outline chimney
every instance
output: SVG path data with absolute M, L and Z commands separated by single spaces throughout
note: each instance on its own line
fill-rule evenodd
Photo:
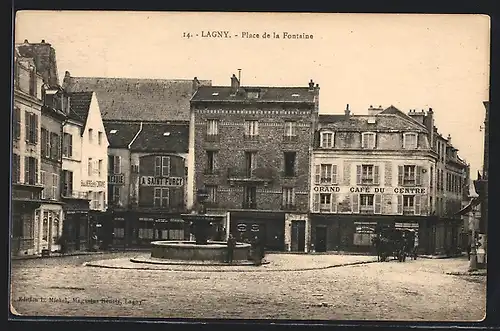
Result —
M 194 94 L 197 90 L 201 84 L 197 78 L 198 77 L 194 77 L 193 79 L 192 90 L 192 94 Z
M 25 38 L 24 43 L 27 44 L 29 43 L 27 38 L 26 40 Z
M 451 145 L 451 136 L 452 135 L 448 134 L 447 139 L 449 144 Z
M 237 77 L 233 74 L 231 78 L 231 95 L 236 95 L 239 90 L 240 84 L 240 83 Z
M 68 116 L 70 113 L 71 105 L 70 107 L 71 103 L 71 98 L 69 95 L 67 98 L 66 107 L 65 111 Z
M 45 42 L 44 38 L 43 40 L 42 38 L 41 43 L 44 44 Z
M 424 110 L 417 112 L 416 109 L 410 109 L 408 116 L 409 116 L 418 122 L 425 125 L 425 120 L 426 114 Z
M 424 116 L 423 123 L 428 131 L 429 139 L 429 143 L 432 149 L 434 145 L 434 123 L 433 112 L 432 108 L 429 108 L 427 115 Z
M 238 71 L 238 80 L 241 84 L 241 73 L 242 69 L 237 69 Z
M 370 107 L 368 109 L 368 115 L 371 116 L 375 116 L 379 114 L 379 113 L 383 111 L 383 109 L 381 105 L 377 107 L 373 107 L 371 104 Z
M 346 105 L 345 114 L 346 118 L 349 118 L 350 115 L 349 104 Z
M 314 87 L 315 85 L 313 80 L 311 79 L 309 83 L 309 91 L 314 91 Z

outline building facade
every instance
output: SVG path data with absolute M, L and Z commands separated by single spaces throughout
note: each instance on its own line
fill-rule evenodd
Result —
M 215 235 L 232 233 L 238 240 L 252 239 L 257 235 L 269 250 L 308 251 L 310 161 L 313 137 L 319 106 L 319 87 L 311 80 L 308 87 L 259 87 L 241 86 L 238 78 L 234 74 L 231 78 L 231 86 L 201 86 L 191 100 L 190 154 L 193 153 L 195 164 L 192 192 L 202 189 L 207 191 L 206 213 L 220 218 L 215 224 Z M 294 235 L 298 240 L 291 240 Z
M 447 233 L 451 239 L 455 233 L 456 240 L 448 243 L 446 249 L 453 249 L 458 243 L 458 230 L 461 226 L 459 217 L 456 222 L 450 221 L 441 221 L 435 214 L 437 183 L 436 167 L 438 155 L 433 148 L 433 113 L 431 108 L 428 113 L 411 111 L 407 115 L 392 106 L 386 109 L 370 107 L 367 115 L 352 115 L 348 107 L 343 115 L 321 115 L 315 141 L 312 163 L 311 182 L 311 249 L 315 251 L 369 251 L 373 249 L 371 240 L 378 228 L 385 226 L 415 230 L 420 253 L 433 254 L 441 243 L 445 234 L 436 234 L 439 223 L 449 224 Z
M 188 155 L 188 143 L 189 125 L 185 122 L 169 123 L 147 122 L 105 121 L 105 125 L 107 134 L 110 142 L 108 168 L 108 192 L 109 200 L 108 217 L 103 234 L 109 244 L 116 246 L 140 246 L 147 245 L 154 240 L 183 240 L 188 233 L 181 218 L 181 214 L 187 212 L 188 194 L 186 183 L 187 179 Z
M 40 182 L 41 160 L 40 125 L 41 118 L 43 77 L 36 70 L 34 59 L 23 57 L 16 48 L 14 60 L 14 97 L 12 122 L 12 177 L 12 207 L 11 252 L 16 255 L 34 255 L 37 245 L 38 222 L 35 211 L 42 204 L 41 195 L 44 187 Z

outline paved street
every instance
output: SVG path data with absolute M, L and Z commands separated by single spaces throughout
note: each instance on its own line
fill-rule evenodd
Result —
M 442 259 L 420 259 L 403 263 L 394 262 L 362 264 L 329 268 L 328 265 L 356 262 L 357 258 L 367 262 L 367 257 L 328 255 L 302 255 L 270 254 L 268 269 L 273 265 L 290 265 L 290 269 L 302 269 L 298 271 L 252 272 L 251 268 L 234 272 L 217 272 L 217 270 L 191 271 L 117 269 L 83 266 L 84 262 L 118 266 L 129 265 L 129 259 L 141 254 L 130 252 L 99 255 L 13 261 L 12 274 L 12 292 L 13 306 L 19 314 L 28 315 L 170 317 L 280 319 L 346 319 L 397 320 L 448 320 L 461 321 L 480 320 L 484 317 L 486 290 L 486 276 L 453 276 L 445 273 L 464 269 L 468 262 L 466 258 Z

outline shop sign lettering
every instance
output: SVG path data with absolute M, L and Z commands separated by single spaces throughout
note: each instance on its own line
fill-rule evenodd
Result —
M 378 187 L 370 187 L 364 186 L 366 187 L 350 187 L 349 190 L 352 193 L 384 193 L 385 189 L 386 188 Z
M 140 185 L 143 186 L 154 186 L 159 187 L 157 186 L 166 187 L 178 187 L 183 186 L 183 178 L 179 177 L 160 177 L 146 176 L 142 176 L 140 179 Z
M 108 184 L 121 185 L 125 184 L 124 183 L 124 175 L 122 174 L 116 174 L 112 175 L 108 175 Z
M 238 231 L 243 232 L 245 232 L 247 228 L 247 225 L 242 223 L 238 224 L 237 227 Z
M 426 194 L 426 192 L 425 188 L 394 188 L 394 193 L 399 194 Z
M 316 186 L 312 189 L 316 192 L 322 192 L 329 193 L 333 192 L 336 193 L 340 192 L 340 187 L 336 186 Z
M 85 180 L 81 180 L 81 187 L 105 187 L 105 181 L 86 180 Z

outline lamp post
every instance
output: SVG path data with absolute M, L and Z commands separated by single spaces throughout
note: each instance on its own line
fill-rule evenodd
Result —
M 473 271 L 477 270 L 477 259 L 476 240 L 475 236 L 476 238 L 475 228 L 476 224 L 475 220 L 475 208 L 474 206 L 471 212 L 472 214 L 472 219 L 471 234 L 472 238 L 471 239 L 471 248 L 469 266 L 469 271 Z

